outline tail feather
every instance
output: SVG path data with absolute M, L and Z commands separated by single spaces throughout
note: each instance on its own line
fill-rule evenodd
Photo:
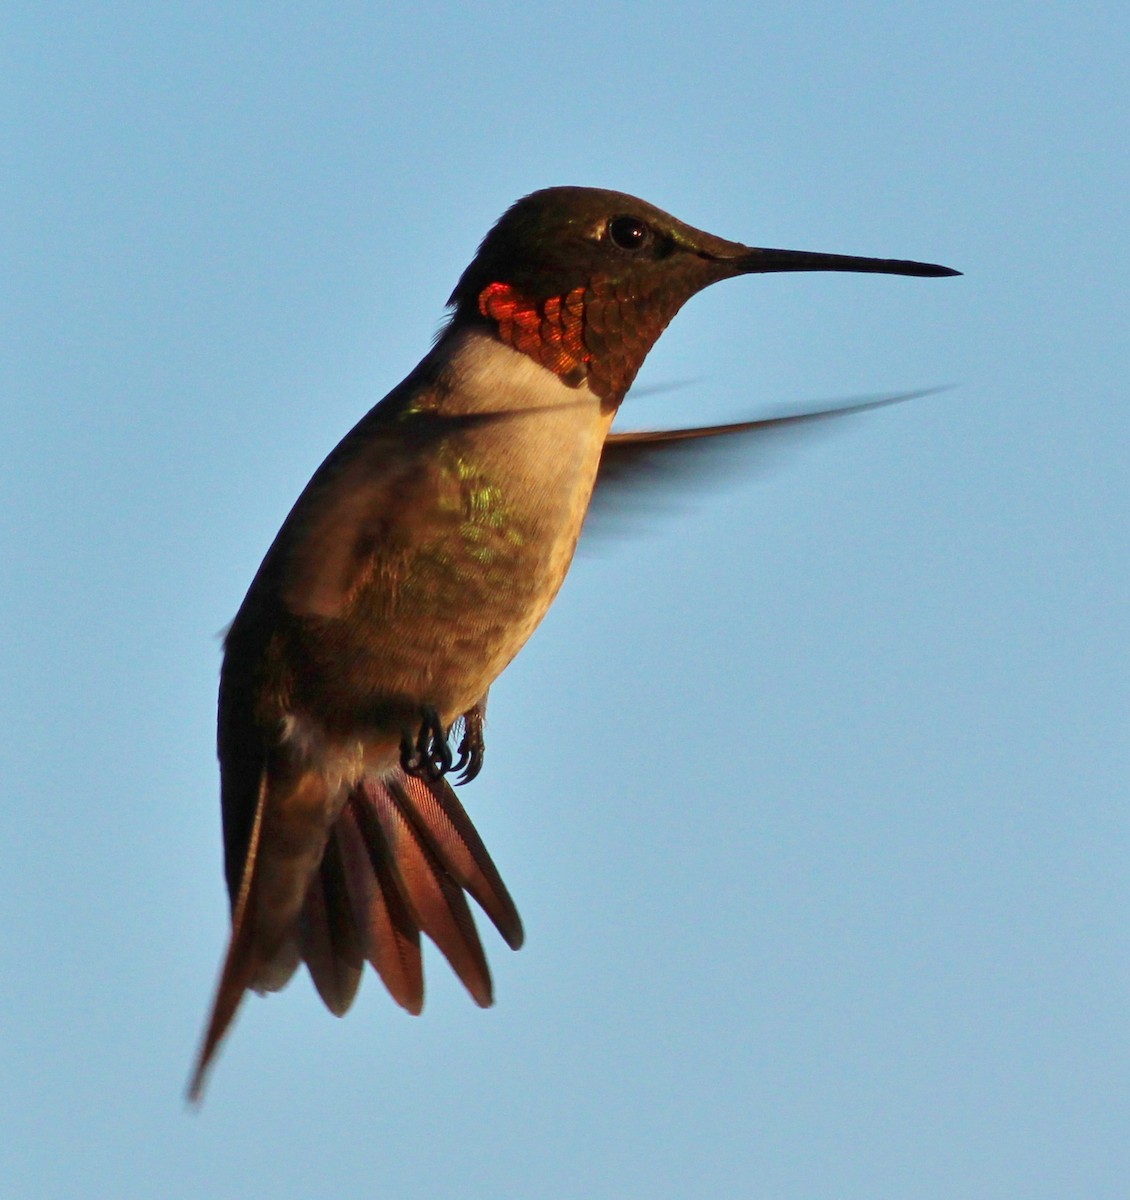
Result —
M 450 785 L 444 780 L 424 781 L 397 768 L 382 776 L 365 778 L 352 789 L 328 833 L 318 835 L 317 814 L 325 811 L 324 783 L 308 774 L 284 795 L 270 796 L 266 771 L 261 781 L 255 818 L 233 914 L 232 934 L 214 1004 L 189 1089 L 189 1100 L 199 1101 L 208 1067 L 247 990 L 272 991 L 285 985 L 300 959 L 305 959 L 320 997 L 335 1015 L 344 1015 L 356 995 L 365 959 L 371 962 L 394 999 L 412 1014 L 422 1011 L 424 988 L 419 934 L 430 936 L 479 1006 L 489 1006 L 494 998 L 490 973 L 466 894 L 477 900 L 512 949 L 522 945 L 523 931 L 519 914 L 491 859 Z
M 413 776 L 402 776 L 391 781 L 398 797 L 427 841 L 437 859 L 462 888 L 466 889 L 488 915 L 511 949 L 519 949 L 525 937 L 519 914 L 487 851 L 452 787 L 444 779 L 428 780 Z
M 234 1018 L 247 989 L 252 986 L 258 965 L 254 950 L 253 923 L 248 916 L 254 905 L 254 869 L 261 837 L 267 791 L 266 772 L 261 777 L 250 835 L 246 863 L 233 909 L 232 932 L 208 1022 L 190 1081 L 187 1095 L 190 1102 L 195 1104 L 200 1102 L 208 1068 L 223 1037 Z
M 335 832 L 331 831 L 320 866 L 310 884 L 299 925 L 298 945 L 322 1000 L 334 1015 L 343 1017 L 352 1003 L 360 984 L 364 957 L 349 898 L 338 839 Z
M 353 795 L 360 808 L 368 808 L 377 820 L 399 890 L 416 925 L 433 940 L 478 1004 L 485 1007 L 492 1003 L 493 995 L 489 968 L 463 891 L 414 820 L 412 810 L 399 775 L 391 775 L 380 781 L 363 781 Z
M 258 994 L 263 995 L 283 990 L 293 977 L 303 960 L 296 935 L 290 935 L 266 958 L 260 958 L 250 988 Z
M 354 915 L 369 960 L 395 1001 L 415 1016 L 423 1008 L 423 977 L 419 930 L 401 895 L 377 818 L 353 795 L 343 810 L 337 827 Z

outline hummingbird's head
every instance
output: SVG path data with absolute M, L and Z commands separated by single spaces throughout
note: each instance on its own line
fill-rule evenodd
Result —
M 747 273 L 804 270 L 839 270 L 921 275 L 951 275 L 959 272 L 927 264 L 752 248 L 697 230 L 642 200 L 619 192 L 579 187 L 557 187 L 534 192 L 515 203 L 489 232 L 449 298 L 457 319 L 491 323 L 503 340 L 537 360 L 576 387 L 584 382 L 609 405 L 620 403 L 651 347 L 681 306 L 698 291 L 720 280 Z

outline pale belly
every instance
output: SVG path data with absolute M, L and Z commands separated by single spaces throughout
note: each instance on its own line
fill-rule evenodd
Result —
M 342 617 L 323 623 L 313 644 L 317 662 L 307 660 L 305 678 L 314 687 L 303 707 L 308 718 L 334 711 L 338 728 L 355 713 L 357 735 L 369 739 L 423 705 L 435 709 L 447 725 L 479 700 L 532 634 L 558 592 L 570 564 L 588 505 L 611 416 L 587 390 L 568 388 L 540 366 L 493 341 L 467 356 L 460 399 L 467 398 L 467 411 L 504 409 L 515 414 L 446 439 L 413 486 L 413 503 L 402 530 L 393 529 L 375 555 L 367 578 Z M 505 368 L 505 387 L 499 384 L 499 359 Z

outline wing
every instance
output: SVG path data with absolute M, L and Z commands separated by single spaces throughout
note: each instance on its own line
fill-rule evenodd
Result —
M 673 484 L 708 482 L 729 473 L 726 454 L 746 453 L 754 443 L 772 433 L 815 428 L 830 421 L 916 399 L 945 389 L 934 389 L 842 402 L 832 407 L 734 423 L 695 428 L 651 431 L 613 432 L 606 438 L 589 515 L 600 521 L 642 490 L 668 488 Z M 744 470 L 747 460 L 743 455 L 741 463 Z
M 259 786 L 274 742 L 273 723 L 282 714 L 261 712 L 264 703 L 287 685 L 267 680 L 274 639 L 297 618 L 333 618 L 343 611 L 380 529 L 412 524 L 414 491 L 423 484 L 425 453 L 459 426 L 432 414 L 398 413 L 396 391 L 361 420 L 321 465 L 294 505 L 264 559 L 225 638 L 219 702 L 218 748 L 222 775 L 222 805 L 227 883 L 234 904 L 243 876 L 253 831 Z

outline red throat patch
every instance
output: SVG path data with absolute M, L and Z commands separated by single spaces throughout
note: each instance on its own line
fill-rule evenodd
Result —
M 596 278 L 586 287 L 577 287 L 564 295 L 536 301 L 509 284 L 494 281 L 478 294 L 479 313 L 495 322 L 500 339 L 557 374 L 568 385 L 577 387 L 584 383 L 607 404 L 619 405 L 648 352 L 679 307 L 682 297 L 673 292 L 670 296 L 651 297 L 636 295 L 630 282 Z
M 585 288 L 576 288 L 563 297 L 551 297 L 539 304 L 525 296 L 510 285 L 498 282 L 489 285 L 479 295 L 479 307 L 481 314 L 495 321 L 502 341 L 540 362 L 572 386 L 578 386 L 586 379 L 591 355 L 586 351 L 583 338 Z

